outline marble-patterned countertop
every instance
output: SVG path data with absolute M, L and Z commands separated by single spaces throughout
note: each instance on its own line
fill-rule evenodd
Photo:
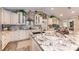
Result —
M 34 40 L 36 40 L 40 47 L 45 51 L 74 51 L 78 49 L 79 48 L 79 44 L 78 43 L 77 45 L 78 41 L 74 40 L 71 38 L 65 37 L 67 38 L 63 37 L 51 36 L 38 34 L 36 35 L 34 35 Z M 74 39 L 79 39 L 77 37 Z M 79 36 L 78 35 L 78 37 L 79 37 Z

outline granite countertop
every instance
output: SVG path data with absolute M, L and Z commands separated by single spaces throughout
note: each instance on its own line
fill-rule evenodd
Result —
M 74 51 L 78 49 L 79 45 L 77 44 L 75 43 L 77 42 L 72 42 L 74 41 L 67 39 L 69 38 L 61 38 L 54 36 L 50 36 L 38 34 L 36 35 L 35 35 L 34 39 L 44 51 Z

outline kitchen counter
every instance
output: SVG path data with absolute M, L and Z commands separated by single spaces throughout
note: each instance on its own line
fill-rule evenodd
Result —
M 58 34 L 53 33 L 55 32 L 49 32 L 51 33 L 45 32 L 47 33 L 39 34 L 35 34 L 31 37 L 33 37 L 33 42 L 35 42 L 34 45 L 32 43 L 33 47 L 32 45 L 33 49 L 34 47 L 37 43 L 37 47 L 35 47 L 36 51 L 38 48 L 38 52 L 39 50 L 42 51 L 74 51 L 78 49 L 79 47 L 79 39 L 78 41 L 79 35 L 72 35 L 74 36 L 70 35 L 65 35 L 65 36 Z M 37 31 L 29 30 L 18 30 L 14 31 L 3 31 L 1 32 L 2 38 L 1 37 L 2 45 L 2 49 L 4 49 L 9 42 L 19 41 L 23 40 L 27 39 L 26 40 L 30 38 L 30 34 L 32 34 L 32 32 L 36 32 Z M 52 33 L 54 34 L 49 34 Z
M 78 45 L 79 41 L 74 40 L 71 38 L 66 37 L 66 38 L 62 36 L 63 37 L 58 37 L 54 35 L 54 36 L 42 34 L 43 35 L 40 34 L 36 34 L 38 35 L 34 35 L 33 37 L 36 42 L 37 43 L 41 50 L 46 51 L 76 51 L 79 47 L 79 43 Z M 79 39 L 77 37 L 74 39 Z M 78 37 L 79 37 L 79 36 L 78 35 Z
M 2 39 L 1 37 L 2 45 L 2 49 L 4 49 L 6 45 L 10 42 L 14 41 L 18 41 L 28 39 L 30 38 L 30 34 L 32 34 L 32 32 L 40 32 L 40 30 L 11 30 L 9 31 L 5 30 L 7 31 L 2 31 L 1 33 Z
M 2 31 L 2 39 L 1 37 L 2 45 L 2 49 L 6 48 L 5 47 L 9 42 L 22 40 L 29 39 L 30 37 L 30 31 L 28 30 L 18 30 L 14 31 Z

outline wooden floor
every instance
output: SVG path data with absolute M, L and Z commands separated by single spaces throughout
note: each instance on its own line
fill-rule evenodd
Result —
M 7 46 L 4 49 L 3 51 L 30 51 L 31 50 L 31 44 L 30 43 L 32 42 L 26 40 L 24 41 L 11 42 L 7 44 Z M 27 43 L 27 42 L 29 42 Z M 18 47 L 19 46 L 19 48 Z M 29 43 L 29 44 L 28 44 Z
M 9 43 L 8 43 L 6 47 L 5 46 L 4 51 L 8 51 L 13 50 L 11 51 L 16 50 L 17 44 L 17 42 L 11 42 Z

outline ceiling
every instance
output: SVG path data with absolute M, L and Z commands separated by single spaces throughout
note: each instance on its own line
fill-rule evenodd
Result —
M 40 10 L 44 12 L 49 15 L 54 15 L 60 18 L 61 19 L 67 19 L 76 15 L 79 15 L 79 7 L 3 7 L 5 8 L 13 11 L 17 10 L 22 9 L 26 11 L 33 10 L 31 11 Z

